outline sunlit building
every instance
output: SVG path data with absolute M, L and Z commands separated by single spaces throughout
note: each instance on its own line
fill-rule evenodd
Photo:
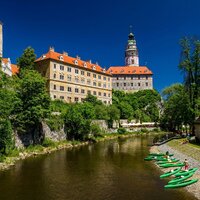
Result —
M 70 57 L 66 52 L 60 53 L 54 51 L 54 48 L 50 48 L 48 52 L 36 60 L 36 68 L 47 80 L 47 89 L 52 99 L 59 99 L 63 100 L 67 102 L 82 102 L 86 98 L 87 94 L 91 94 L 95 96 L 100 100 L 106 104 L 112 104 L 112 75 L 104 69 L 99 66 L 98 64 L 94 64 L 90 61 L 84 61 L 79 57 Z

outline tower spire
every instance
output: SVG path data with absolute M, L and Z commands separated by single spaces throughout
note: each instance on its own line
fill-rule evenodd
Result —
M 132 32 L 132 25 L 129 26 L 129 32 L 130 30 L 128 37 L 128 42 L 125 52 L 125 65 L 132 66 L 139 66 L 139 61 L 138 52 L 136 44 L 136 39 L 135 41 L 134 34 Z

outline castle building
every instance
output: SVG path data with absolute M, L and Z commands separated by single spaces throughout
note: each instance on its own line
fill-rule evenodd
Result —
M 127 46 L 125 52 L 125 66 L 111 66 L 107 71 L 107 72 L 112 74 L 112 88 L 116 90 L 122 90 L 126 92 L 133 92 L 141 90 L 149 89 L 153 89 L 153 80 L 152 76 L 153 74 L 151 70 L 150 70 L 145 66 L 140 66 L 139 63 L 139 58 L 138 51 L 135 38 L 132 32 L 131 31 L 128 37 L 128 41 Z
M 97 63 L 95 65 L 90 61 L 85 61 L 81 60 L 81 58 L 77 56 L 76 58 L 68 56 L 67 52 L 59 53 L 54 51 L 54 48 L 50 48 L 48 52 L 40 57 L 35 61 L 36 65 L 36 69 L 40 72 L 42 76 L 46 77 L 47 81 L 47 89 L 52 99 L 60 99 L 65 101 L 69 103 L 72 102 L 82 102 L 86 98 L 87 94 L 91 94 L 95 96 L 105 104 L 112 104 L 112 75 L 104 69 L 100 67 Z

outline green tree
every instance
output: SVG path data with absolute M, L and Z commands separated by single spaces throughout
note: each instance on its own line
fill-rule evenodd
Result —
M 45 80 L 39 73 L 34 70 L 25 70 L 24 69 L 22 78 L 18 80 L 17 88 L 17 93 L 18 97 L 20 100 L 16 106 L 14 113 L 15 114 L 14 123 L 17 128 L 23 130 L 23 131 L 34 130 L 38 127 L 43 119 L 48 115 L 49 111 L 50 102 L 50 98 L 46 90 L 46 84 Z
M 0 154 L 5 154 L 9 153 L 9 152 L 13 147 L 12 133 L 12 129 L 11 124 L 9 120 L 0 120 Z
M 88 102 L 92 104 L 93 106 L 98 105 L 102 105 L 103 104 L 102 101 L 98 100 L 96 96 L 89 94 L 88 94 L 86 98 L 85 97 L 84 102 Z
M 23 72 L 23 69 L 26 69 L 33 70 L 35 65 L 34 63 L 36 59 L 36 54 L 34 53 L 34 49 L 31 47 L 27 47 L 24 51 L 22 55 L 22 56 L 17 59 L 17 65 L 18 65 L 20 69 L 20 74 L 22 70 Z
M 191 117 L 193 122 L 199 112 L 198 109 L 199 107 L 197 103 L 200 96 L 200 41 L 193 38 L 184 37 L 180 42 L 181 48 L 181 60 L 179 65 L 179 69 L 184 73 L 184 83 L 185 89 L 189 96 L 189 101 L 190 105 L 189 105 L 193 113 Z
M 110 119 L 108 112 L 108 109 L 109 107 L 105 105 L 97 105 L 94 107 L 95 111 L 95 115 L 96 117 L 94 118 L 101 120 L 106 120 Z
M 90 132 L 90 128 L 91 120 L 87 119 L 85 119 L 82 113 L 79 108 L 78 104 L 73 104 L 75 105 L 71 105 L 68 110 L 64 117 L 65 126 L 65 130 L 67 137 L 67 139 L 72 140 L 83 140 L 87 137 Z
M 161 125 L 171 131 L 177 130 L 181 130 L 183 124 L 184 125 L 191 125 L 193 120 L 192 121 L 191 115 L 192 117 L 192 111 L 190 107 L 189 97 L 188 93 L 186 93 L 183 85 L 179 84 L 174 84 L 169 87 L 165 89 L 164 89 L 162 93 L 164 98 L 164 110 L 161 119 Z

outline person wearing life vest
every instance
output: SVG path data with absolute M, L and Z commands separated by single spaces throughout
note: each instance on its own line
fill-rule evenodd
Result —
M 184 164 L 184 170 L 187 171 L 188 171 L 189 165 L 188 161 L 189 160 L 185 159 Z

